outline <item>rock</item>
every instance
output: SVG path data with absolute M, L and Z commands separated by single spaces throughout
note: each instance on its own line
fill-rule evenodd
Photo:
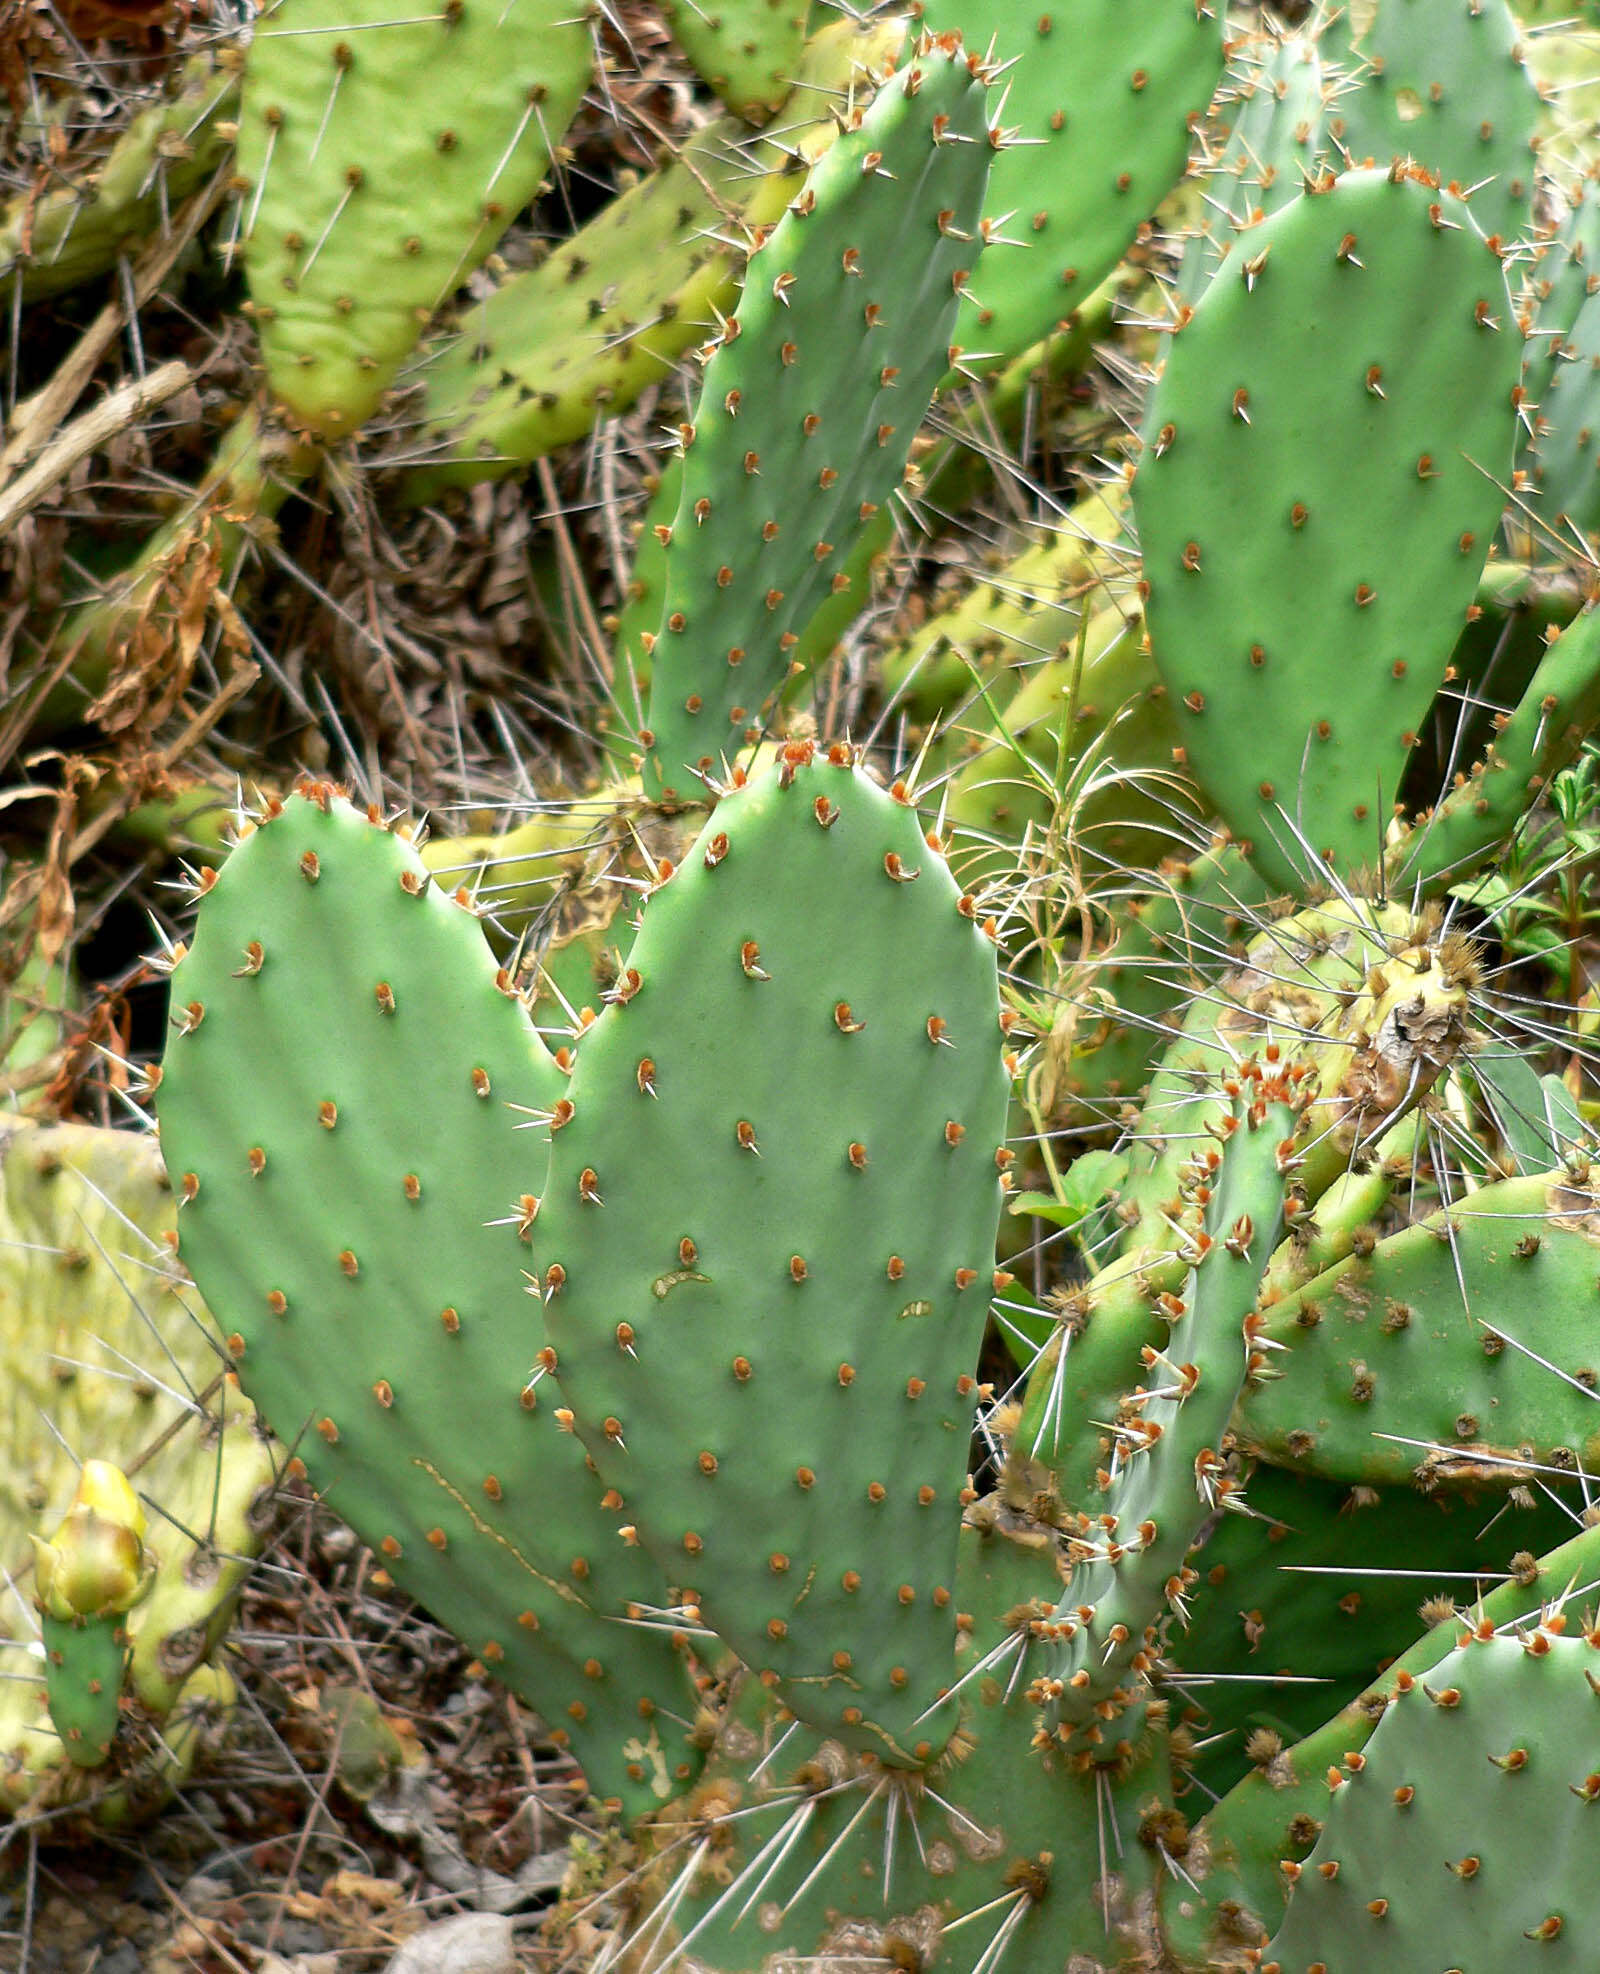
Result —
M 506 1917 L 486 1913 L 465 1914 L 438 1922 L 407 1940 L 387 1966 L 386 1974 L 517 1974 L 512 1922 Z

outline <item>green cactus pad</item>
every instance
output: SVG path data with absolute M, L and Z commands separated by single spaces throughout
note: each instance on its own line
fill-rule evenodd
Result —
M 1078 0 L 1042 7 L 1006 0 L 925 0 L 919 11 L 929 29 L 960 32 L 967 46 L 1007 65 L 1003 122 L 1021 141 L 995 161 L 983 210 L 998 231 L 984 251 L 959 316 L 955 336 L 965 367 L 995 369 L 1064 323 L 1122 257 L 1138 232 L 1185 172 L 1193 121 L 1202 115 L 1223 73 L 1223 9 L 1195 7 L 1192 0 L 1143 0 L 1137 8 L 1114 0 Z
M 422 388 L 420 430 L 406 434 L 397 463 L 409 465 L 406 492 L 413 501 L 433 500 L 444 487 L 501 477 L 627 410 L 643 390 L 668 378 L 676 362 L 737 304 L 748 238 L 775 224 L 811 162 L 836 136 L 834 112 L 873 84 L 880 67 L 891 65 L 904 36 L 904 23 L 834 22 L 807 43 L 787 110 L 757 136 L 732 117 L 711 122 L 660 168 L 620 195 L 536 266 L 505 278 L 486 298 L 462 310 L 459 323 L 422 346 L 415 369 Z
M 1455 1651 L 1463 1628 L 1449 1596 L 1421 1610 L 1428 1628 L 1381 1677 L 1310 1735 L 1281 1749 L 1257 1748 L 1257 1764 L 1200 1823 L 1186 1862 L 1189 1877 L 1163 1887 L 1162 1931 L 1175 1965 L 1187 1974 L 1216 1974 L 1217 1967 L 1253 1966 L 1244 1950 L 1262 1943 L 1282 1920 L 1289 1887 L 1282 1861 L 1304 1862 L 1321 1832 L 1329 1801 L 1326 1778 L 1335 1763 L 1348 1773 L 1349 1757 L 1364 1750 L 1403 1680 L 1436 1682 L 1436 1668 Z M 1600 1556 L 1600 1539 L 1591 1528 L 1537 1559 L 1519 1558 L 1515 1575 L 1472 1600 L 1469 1584 L 1455 1586 L 1472 1619 L 1507 1630 L 1528 1628 L 1577 1584 L 1592 1583 Z
M 130 1646 L 126 1617 L 78 1615 L 64 1620 L 44 1613 L 41 1618 L 50 1718 L 70 1761 L 82 1768 L 96 1769 L 110 1757 L 119 1719 L 123 1673 Z
M 1416 1974 L 1420 1968 L 1452 1968 L 1463 1974 L 1502 1974 L 1515 1969 L 1581 1970 L 1593 1966 L 1592 1909 L 1596 1815 L 1600 1813 L 1600 1636 L 1562 1636 L 1558 1622 L 1514 1636 L 1472 1633 L 1424 1678 L 1405 1677 L 1365 1749 L 1335 1773 L 1323 1831 L 1309 1858 L 1297 1868 L 1286 1919 L 1261 1958 L 1261 1974 Z
M 1127 1230 L 1091 1282 L 1066 1299 L 1057 1335 L 1048 1340 L 1031 1367 L 1011 1445 L 1011 1493 L 1050 1495 L 1070 1512 L 1092 1508 L 1109 1481 L 1112 1449 L 1111 1422 L 1125 1393 L 1141 1376 L 1143 1352 L 1163 1342 L 1165 1328 L 1154 1306 L 1158 1296 L 1180 1294 L 1189 1269 L 1177 1251 L 1185 1242 L 1184 1167 L 1215 1106 L 1218 1067 L 1231 1059 L 1217 1040 L 1218 1000 L 1192 997 L 1181 1032 L 1170 1040 L 1150 1081 L 1142 1113 L 1147 1128 L 1134 1134 L 1117 1194 L 1115 1215 Z
M 1007 1102 L 994 952 L 908 808 L 853 769 L 847 747 L 817 761 L 797 742 L 776 770 L 726 796 L 666 887 L 652 896 L 611 1007 L 578 1043 L 569 1117 L 557 1131 L 539 1222 L 548 1329 L 579 1433 L 670 1577 L 693 1585 L 706 1619 L 805 1721 L 902 1765 L 938 1750 L 955 1716 L 935 1703 L 952 1676 L 955 1541 L 968 1462 L 976 1357 L 990 1298 Z
M 1600 355 L 1600 184 L 1584 182 L 1568 221 L 1539 268 L 1540 303 L 1531 345 L 1534 355 L 1527 378 L 1532 434 L 1520 462 L 1531 478 L 1527 513 L 1565 546 L 1600 526 L 1600 481 L 1597 477 L 1596 427 L 1600 422 L 1600 397 L 1594 385 Z
M 240 114 L 239 167 L 246 180 L 245 262 L 269 383 L 292 421 L 325 438 L 344 438 L 370 418 L 430 319 L 494 248 L 505 228 L 536 192 L 589 79 L 592 40 L 582 9 L 565 0 L 449 0 L 436 14 L 375 0 L 282 0 L 255 25 Z
M 1241 1442 L 1271 1461 L 1349 1483 L 1507 1486 L 1534 1478 L 1531 1470 L 1590 1471 L 1600 1462 L 1600 1360 L 1593 1335 L 1600 1205 L 1587 1183 L 1561 1173 L 1491 1184 L 1318 1276 L 1270 1310 L 1269 1335 L 1276 1344 L 1264 1382 L 1248 1394 L 1236 1422 Z
M 839 576 L 860 528 L 892 495 L 945 363 L 958 294 L 977 250 L 976 231 L 991 150 L 987 72 L 955 46 L 923 37 L 912 57 L 822 158 L 749 268 L 737 315 L 713 346 L 687 443 L 679 508 L 671 529 L 644 748 L 647 792 L 667 799 L 692 793 L 694 770 L 711 768 L 755 729 L 786 676 L 793 644 Z
M 1297 200 L 1243 236 L 1173 343 L 1146 422 L 1153 433 L 1134 486 L 1154 657 L 1172 695 L 1187 759 L 1201 786 L 1271 880 L 1297 888 L 1323 855 L 1344 870 L 1375 862 L 1405 757 L 1442 678 L 1499 517 L 1510 461 L 1521 350 L 1502 270 L 1459 202 L 1406 172 L 1369 171 Z
M 664 0 L 664 14 L 677 41 L 700 75 L 734 112 L 750 121 L 761 122 L 780 105 L 789 91 L 805 40 L 810 0 Z
M 1386 166 L 1396 158 L 1414 159 L 1451 188 L 1471 193 L 1472 211 L 1481 231 L 1510 243 L 1530 229 L 1536 166 L 1534 135 L 1540 97 L 1522 59 L 1523 29 L 1506 0 L 1376 0 L 1356 34 L 1347 41 L 1349 19 L 1362 11 L 1351 7 L 1326 37 L 1347 71 L 1329 118 L 1329 134 L 1352 163 Z
M 624 1547 L 576 1442 L 558 1428 L 554 1387 L 542 1381 L 537 1306 L 520 1294 L 519 1268 L 532 1265 L 512 1223 L 532 1221 L 513 1179 L 527 1126 L 549 1115 L 566 1081 L 501 976 L 472 914 L 432 885 L 415 850 L 322 786 L 292 799 L 244 840 L 206 893 L 192 950 L 174 970 L 176 1021 L 160 1095 L 163 1144 L 180 1199 L 183 1254 L 225 1328 L 240 1373 L 329 1502 L 378 1552 L 384 1566 L 573 1743 L 595 1792 L 641 1810 L 680 1786 L 693 1764 L 668 1716 L 685 1708 L 688 1690 L 668 1634 L 625 1621 L 667 1605 L 665 1586 L 645 1555 Z
M 1291 200 L 1327 165 L 1330 152 L 1324 121 L 1335 82 L 1325 71 L 1318 37 L 1270 30 L 1259 37 L 1242 37 L 1230 53 L 1228 76 L 1213 112 L 1227 133 L 1220 157 L 1205 176 L 1205 211 L 1185 242 L 1175 290 L 1178 301 L 1192 305 L 1199 298 L 1239 233 Z

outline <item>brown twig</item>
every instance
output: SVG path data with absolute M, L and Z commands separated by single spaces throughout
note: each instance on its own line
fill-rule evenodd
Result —
M 112 342 L 126 325 L 127 315 L 121 294 L 102 308 L 45 386 L 35 396 L 17 407 L 9 439 L 0 454 L 0 486 L 20 471 L 30 456 L 40 453 L 80 397 Z M 168 236 L 152 244 L 134 267 L 127 288 L 137 308 L 151 299 L 183 251 L 215 210 L 228 189 L 232 167 L 231 159 L 224 162 L 206 186 L 183 205 Z
M 175 358 L 143 377 L 131 379 L 58 432 L 31 463 L 0 490 L 0 538 L 7 534 L 24 515 L 48 496 L 77 463 L 105 445 L 111 438 L 135 425 L 194 380 L 189 364 Z

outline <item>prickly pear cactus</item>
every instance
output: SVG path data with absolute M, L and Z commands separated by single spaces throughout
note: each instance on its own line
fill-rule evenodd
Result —
M 1179 302 L 1194 305 L 1239 233 L 1293 199 L 1339 156 L 1325 126 L 1339 83 L 1326 66 L 1320 36 L 1270 31 L 1258 39 L 1245 39 L 1231 53 L 1224 99 L 1218 101 L 1227 135 L 1220 155 L 1206 178 L 1206 210 L 1186 239 L 1175 290 Z
M 136 247 L 162 223 L 162 215 L 197 191 L 227 157 L 227 119 L 237 111 L 239 87 L 237 53 L 227 49 L 220 60 L 198 55 L 186 63 L 172 88 L 139 112 L 85 181 L 69 180 L 39 197 L 37 190 L 0 208 L 0 288 L 19 283 L 26 300 L 68 290 L 115 266 L 119 254 Z
M 1594 1394 L 1600 1374 L 1593 1345 L 1597 1201 L 1587 1185 L 1561 1171 L 1483 1186 L 1454 1207 L 1426 1217 L 1314 1277 L 1272 1310 L 1269 1334 L 1277 1346 L 1268 1375 L 1242 1409 L 1241 1439 L 1270 1460 L 1359 1484 L 1436 1485 L 1442 1474 L 1480 1475 L 1485 1485 L 1507 1487 L 1537 1471 L 1587 1472 L 1600 1457 L 1600 1420 Z
M 602 417 L 622 414 L 645 390 L 668 379 L 676 362 L 703 341 L 709 325 L 738 306 L 742 268 L 754 242 L 778 222 L 809 168 L 837 136 L 839 125 L 892 68 L 905 38 L 904 23 L 892 16 L 831 21 L 809 39 L 794 70 L 792 90 L 770 130 L 755 134 L 735 117 L 718 118 L 697 131 L 681 151 L 610 203 L 536 266 L 507 276 L 419 349 L 420 430 L 405 433 L 402 456 L 410 499 L 432 500 L 445 488 L 503 475 L 591 431 Z
M 1032 1536 L 965 1527 L 954 1588 L 962 1615 L 957 1650 L 961 1727 L 940 1762 L 916 1774 L 885 1768 L 791 1721 L 750 1681 L 736 1694 L 703 1782 L 654 1832 L 639 1921 L 630 1938 L 630 1964 L 653 1974 L 687 1963 L 720 1974 L 793 1966 L 814 1957 L 827 1965 L 914 1961 L 968 1974 L 994 1967 L 1101 1967 L 1133 1938 L 1160 1871 L 1160 1846 L 1185 1828 L 1173 1805 L 1168 1738 L 1155 1722 L 1123 1770 L 1075 1771 L 1065 1756 L 1035 1746 L 1033 1709 L 1022 1700 L 1028 1668 L 1040 1659 L 1057 1578 L 1054 1556 Z M 1110 1872 L 1104 1850 L 1114 1830 L 1124 1846 Z
M 13 1341 L 0 1424 L 6 1453 L 0 1464 L 0 1553 L 11 1559 L 24 1553 L 43 1513 L 63 1513 L 77 1478 L 74 1460 L 96 1452 L 128 1462 L 182 1417 L 188 1396 L 202 1392 L 220 1367 L 215 1341 L 170 1255 L 175 1205 L 158 1149 L 152 1138 L 70 1124 L 38 1126 L 11 1119 L 0 1125 L 0 1329 Z M 18 1347 L 25 1335 L 37 1339 L 31 1352 Z
M 1547 245 L 1537 271 L 1539 307 L 1530 344 L 1530 362 L 1526 385 L 1534 407 L 1521 461 L 1531 480 L 1530 515 L 1566 542 L 1589 533 L 1596 521 L 1593 373 L 1600 351 L 1600 292 L 1595 289 L 1596 256 L 1600 253 L 1600 186 L 1590 179 L 1580 186 L 1558 237 Z

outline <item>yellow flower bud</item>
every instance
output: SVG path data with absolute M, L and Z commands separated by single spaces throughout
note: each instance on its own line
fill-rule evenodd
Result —
M 34 1536 L 36 1596 L 41 1611 L 61 1620 L 125 1612 L 138 1602 L 148 1589 L 154 1572 L 144 1553 L 145 1514 L 133 1489 L 122 1471 L 106 1461 L 88 1460 L 83 1465 L 75 1498 L 54 1537 L 47 1542 Z

